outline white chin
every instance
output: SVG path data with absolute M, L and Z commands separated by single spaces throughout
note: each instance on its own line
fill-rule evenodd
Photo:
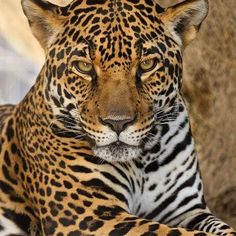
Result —
M 95 155 L 100 158 L 109 162 L 126 162 L 137 158 L 139 155 L 141 151 L 142 150 L 138 147 L 132 146 L 134 147 L 127 145 L 122 145 L 112 144 L 110 145 L 101 147 L 94 147 L 93 150 Z

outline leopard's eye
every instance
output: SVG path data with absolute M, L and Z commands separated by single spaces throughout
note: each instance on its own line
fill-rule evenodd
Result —
M 156 63 L 157 62 L 153 59 L 149 59 L 147 60 L 146 60 L 140 63 L 140 67 L 141 69 L 144 73 L 150 71 L 155 67 Z
M 82 61 L 78 61 L 74 63 L 75 68 L 81 73 L 86 74 L 90 74 L 93 70 L 93 65 L 90 63 Z

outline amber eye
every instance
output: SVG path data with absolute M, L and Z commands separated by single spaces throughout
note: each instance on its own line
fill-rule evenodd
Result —
M 90 63 L 82 61 L 78 61 L 74 63 L 75 68 L 81 73 L 86 74 L 90 74 L 93 70 L 93 65 Z
M 146 60 L 140 63 L 140 67 L 143 72 L 147 72 L 151 70 L 155 67 L 156 63 L 154 59 L 150 59 Z

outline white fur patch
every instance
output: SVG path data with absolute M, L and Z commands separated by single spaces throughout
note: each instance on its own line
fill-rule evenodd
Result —
M 125 162 L 129 161 L 138 157 L 141 151 L 142 150 L 138 147 L 134 147 L 123 144 L 121 145 L 114 143 L 114 144 L 102 147 L 97 147 L 93 148 L 94 154 L 98 157 L 109 162 Z
M 18 235 L 27 236 L 27 234 L 20 229 L 16 224 L 8 219 L 2 216 L 0 216 L 0 226 L 4 227 L 3 228 L 2 232 L 0 229 L 0 235 L 3 236 L 14 235 Z

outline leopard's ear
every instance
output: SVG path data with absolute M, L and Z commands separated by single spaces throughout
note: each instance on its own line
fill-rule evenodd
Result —
M 208 0 L 187 0 L 183 2 L 166 9 L 166 11 L 161 14 L 161 18 L 164 24 L 166 25 L 176 41 L 180 46 L 184 47 L 188 44 L 195 38 L 198 31 L 202 22 L 207 15 L 208 11 Z
M 57 33 L 60 28 L 61 22 L 60 17 L 58 13 L 59 6 L 57 6 L 44 0 L 21 0 L 22 5 L 24 13 L 25 14 L 27 18 L 32 31 L 34 35 L 38 40 L 45 51 L 53 40 L 53 36 Z

